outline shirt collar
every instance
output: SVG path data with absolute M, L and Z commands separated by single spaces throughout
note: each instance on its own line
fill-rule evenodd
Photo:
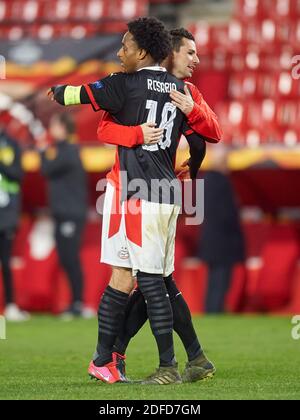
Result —
M 160 71 L 165 72 L 167 71 L 166 68 L 158 65 L 153 65 L 155 66 L 150 66 L 141 68 L 138 70 L 137 71 L 145 70 Z

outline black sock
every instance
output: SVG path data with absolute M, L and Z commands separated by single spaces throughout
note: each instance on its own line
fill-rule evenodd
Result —
M 137 288 L 130 296 L 127 303 L 125 311 L 125 318 L 122 326 L 114 346 L 114 351 L 120 354 L 124 355 L 130 340 L 135 336 L 145 323 L 148 318 L 147 310 L 147 306 L 141 291 Z
M 173 316 L 170 301 L 162 275 L 149 274 L 138 271 L 137 278 L 138 285 L 145 299 L 147 306 L 147 310 L 151 328 L 156 340 L 158 348 L 160 361 L 160 366 L 173 366 L 175 362 L 173 339 Z
M 98 336 L 97 355 L 94 361 L 96 366 L 102 366 L 112 361 L 112 356 L 113 348 L 120 326 L 123 321 L 124 313 L 128 298 L 128 294 L 127 294 L 108 286 L 105 291 L 99 306 L 98 315 L 98 323 L 99 329 Z
M 181 293 L 178 289 L 171 275 L 165 278 L 164 279 L 172 307 L 173 313 L 174 330 L 180 338 L 185 348 L 189 362 L 196 358 L 203 352 L 195 331 L 192 322 L 191 314 L 188 306 Z

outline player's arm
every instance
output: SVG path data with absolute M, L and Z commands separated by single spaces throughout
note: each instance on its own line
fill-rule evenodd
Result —
M 59 85 L 51 87 L 47 93 L 50 99 L 55 101 L 64 106 L 78 105 L 83 104 L 91 104 L 94 110 L 94 111 L 105 110 L 113 114 L 118 112 L 123 107 L 126 96 L 126 74 L 122 73 L 117 73 L 96 82 L 82 85 L 81 86 Z
M 99 141 L 110 144 L 123 146 L 131 148 L 143 144 L 153 144 L 158 142 L 163 133 L 163 129 L 156 128 L 154 123 L 145 123 L 139 126 L 126 126 L 116 123 L 114 119 L 106 112 L 103 117 L 99 123 L 97 133 Z
M 179 178 L 183 179 L 189 176 L 190 179 L 196 179 L 197 174 L 206 155 L 206 143 L 204 139 L 196 133 L 184 122 L 182 132 L 188 141 L 190 154 L 190 158 L 185 161 L 181 166 L 181 170 L 178 175 Z
M 206 141 L 200 136 L 192 130 L 188 128 L 184 133 L 189 145 L 190 155 L 188 162 L 189 170 L 191 179 L 195 179 L 204 159 L 206 155 Z
M 186 94 L 176 91 L 172 91 L 170 95 L 174 104 L 186 115 L 189 124 L 193 130 L 205 138 L 207 142 L 217 143 L 221 140 L 222 134 L 217 117 L 204 99 L 196 86 L 188 82 L 184 89 Z

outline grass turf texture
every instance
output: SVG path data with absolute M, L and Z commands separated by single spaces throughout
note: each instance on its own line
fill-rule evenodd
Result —
M 282 318 L 229 316 L 194 318 L 194 325 L 205 348 L 206 354 L 216 364 L 217 372 L 214 379 L 190 384 L 159 386 L 150 386 L 119 384 L 109 385 L 90 380 L 87 375 L 87 367 L 95 346 L 97 328 L 96 321 L 77 320 L 72 322 L 64 322 L 51 317 L 35 316 L 30 322 L 23 324 L 7 324 L 7 340 L 0 340 L 0 399 L 78 399 L 111 400 L 124 399 L 167 400 L 240 399 L 300 399 L 300 340 L 296 341 L 291 338 L 291 318 Z M 130 344 L 127 360 L 127 373 L 130 378 L 140 379 L 153 372 L 157 363 L 157 354 L 153 337 L 147 325 Z M 176 335 L 175 341 L 177 357 L 181 372 L 186 361 L 184 350 Z

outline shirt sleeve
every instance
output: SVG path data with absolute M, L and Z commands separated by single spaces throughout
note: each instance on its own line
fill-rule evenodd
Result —
M 142 130 L 140 126 L 124 126 L 117 123 L 114 120 L 108 113 L 104 113 L 103 117 L 99 123 L 97 133 L 98 139 L 100 142 L 117 145 L 128 147 L 130 148 L 144 143 L 144 139 Z
M 126 97 L 126 73 L 115 73 L 103 79 L 96 81 L 96 82 L 83 85 L 80 94 L 82 102 L 86 103 L 90 102 L 92 105 L 95 111 L 102 109 L 112 114 L 115 114 L 121 110 L 124 105 Z
M 205 138 L 206 141 L 213 143 L 217 143 L 221 140 L 222 134 L 218 120 L 216 115 L 209 106 L 196 86 L 190 83 L 186 83 L 191 93 L 192 97 L 194 101 L 194 105 L 193 109 L 187 117 L 189 124 L 193 130 Z
M 183 133 L 188 141 L 190 154 L 189 163 L 189 170 L 191 179 L 195 179 L 203 161 L 206 155 L 206 143 L 203 137 L 196 133 L 185 123 L 183 125 Z
M 87 104 L 91 104 L 94 110 L 98 111 L 101 109 L 105 110 L 112 114 L 114 114 L 121 110 L 125 102 L 126 96 L 126 73 L 116 73 L 93 83 L 85 84 L 80 86 L 60 85 L 53 86 L 51 89 L 54 95 L 55 101 L 64 106 Z

